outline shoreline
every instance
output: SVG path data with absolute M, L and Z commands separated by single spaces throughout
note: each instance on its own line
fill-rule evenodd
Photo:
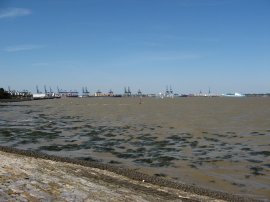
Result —
M 23 157 L 35 158 L 37 160 L 47 160 L 60 163 L 66 163 L 79 166 L 83 166 L 85 168 L 97 169 L 101 171 L 107 171 L 115 174 L 121 176 L 125 177 L 133 181 L 139 182 L 139 184 L 135 185 L 131 182 L 124 184 L 128 187 L 137 190 L 146 189 L 140 186 L 141 182 L 153 185 L 154 186 L 164 187 L 170 189 L 178 190 L 184 192 L 189 193 L 190 196 L 194 195 L 198 195 L 204 197 L 209 197 L 213 199 L 216 199 L 228 201 L 260 201 L 254 199 L 222 192 L 209 190 L 204 188 L 188 185 L 172 181 L 155 176 L 150 176 L 130 169 L 117 166 L 94 162 L 91 162 L 62 157 L 55 156 L 33 151 L 22 150 L 10 147 L 0 146 L 0 151 L 8 154 L 12 154 L 19 155 Z M 162 195 L 156 188 L 152 188 L 150 192 L 153 197 L 157 194 L 158 195 Z M 199 201 L 195 198 L 191 199 L 192 198 L 186 199 L 181 198 L 181 200 L 188 201 Z M 172 192 L 172 194 L 166 193 L 170 194 L 164 198 L 171 197 L 176 199 Z M 109 179 L 109 183 L 115 184 L 115 180 Z M 204 200 L 206 201 L 210 199 Z
M 33 99 L 32 98 L 18 99 L 14 99 L 10 98 L 12 99 L 0 99 L 0 103 L 4 103 L 17 102 L 32 101 Z

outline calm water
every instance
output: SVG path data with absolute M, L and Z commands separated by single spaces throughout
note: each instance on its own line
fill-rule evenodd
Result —
M 0 144 L 24 149 L 41 151 L 45 153 L 113 164 L 133 168 L 149 174 L 164 177 L 189 184 L 193 184 L 207 188 L 264 199 L 270 199 L 270 98 L 185 98 L 165 99 L 145 98 L 141 105 L 138 98 L 73 98 L 67 99 L 33 101 L 18 103 L 0 103 Z

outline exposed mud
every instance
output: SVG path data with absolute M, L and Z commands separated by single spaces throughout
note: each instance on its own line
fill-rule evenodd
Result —
M 147 174 L 190 184 L 194 184 L 216 190 L 263 199 L 269 199 L 270 179 L 270 98 L 188 98 L 166 99 L 144 99 L 142 104 L 135 98 L 107 98 L 101 99 L 91 98 L 89 99 L 67 99 L 34 101 L 19 103 L 0 104 L 0 144 L 2 145 L 76 159 L 122 166 L 128 168 L 133 168 Z

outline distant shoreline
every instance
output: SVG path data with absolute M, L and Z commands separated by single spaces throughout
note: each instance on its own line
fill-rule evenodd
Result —
M 31 98 L 17 99 L 9 98 L 11 99 L 0 99 L 0 103 L 17 102 L 30 101 L 34 100 Z

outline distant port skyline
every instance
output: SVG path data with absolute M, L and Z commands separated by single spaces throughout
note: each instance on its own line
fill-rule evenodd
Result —
M 222 96 L 232 97 L 253 96 L 270 96 L 270 92 L 258 93 L 249 92 L 249 93 L 234 92 L 230 92 L 216 93 L 211 91 L 211 88 L 208 88 L 208 91 L 203 91 L 184 93 L 180 93 L 174 90 L 171 85 L 168 85 L 158 92 L 144 92 L 143 89 L 133 90 L 128 86 L 123 87 L 121 92 L 116 91 L 116 92 L 112 89 L 107 90 L 103 91 L 99 89 L 95 90 L 91 90 L 86 86 L 82 86 L 81 90 L 73 89 L 62 89 L 57 86 L 56 90 L 51 87 L 47 87 L 45 84 L 42 89 L 36 84 L 36 89 L 33 91 L 24 88 L 23 90 L 13 89 L 9 86 L 3 89 L 7 91 L 7 92 L 12 93 L 18 94 L 29 93 L 35 96 L 45 96 L 50 97 L 54 96 L 59 97 L 74 97 L 105 96 L 148 96 L 153 97 L 151 96 L 166 97 L 176 97 L 199 96 L 205 97 L 209 96 L 211 97 Z
M 140 90 L 144 94 L 156 94 L 165 93 L 168 88 L 168 90 L 172 89 L 174 93 L 179 94 L 214 94 L 219 95 L 231 93 L 252 94 L 266 94 L 270 93 L 270 85 L 268 90 L 256 90 L 248 89 L 244 90 L 240 88 L 218 89 L 214 87 L 196 88 L 191 88 L 188 91 L 189 87 L 188 86 L 182 87 L 177 87 L 173 85 L 163 85 L 159 84 L 160 88 L 156 87 L 151 88 L 147 86 L 133 85 L 135 86 L 129 85 L 125 85 L 118 87 L 113 87 L 113 85 L 107 85 L 109 86 L 95 84 L 91 85 L 83 85 L 79 86 L 78 84 L 73 86 L 71 85 L 63 86 L 58 85 L 54 86 L 55 85 L 50 85 L 44 84 L 46 85 L 31 85 L 30 87 L 22 85 L 18 87 L 11 85 L 0 85 L 0 87 L 6 90 L 11 89 L 18 91 L 28 91 L 32 93 L 37 93 L 37 87 L 40 92 L 45 92 L 45 87 L 47 91 L 59 92 L 57 91 L 77 91 L 81 96 L 83 93 L 83 89 L 87 90 L 91 95 L 99 91 L 103 93 L 108 93 L 112 91 L 116 94 L 124 94 L 125 89 L 129 88 L 132 94 L 136 94 Z

